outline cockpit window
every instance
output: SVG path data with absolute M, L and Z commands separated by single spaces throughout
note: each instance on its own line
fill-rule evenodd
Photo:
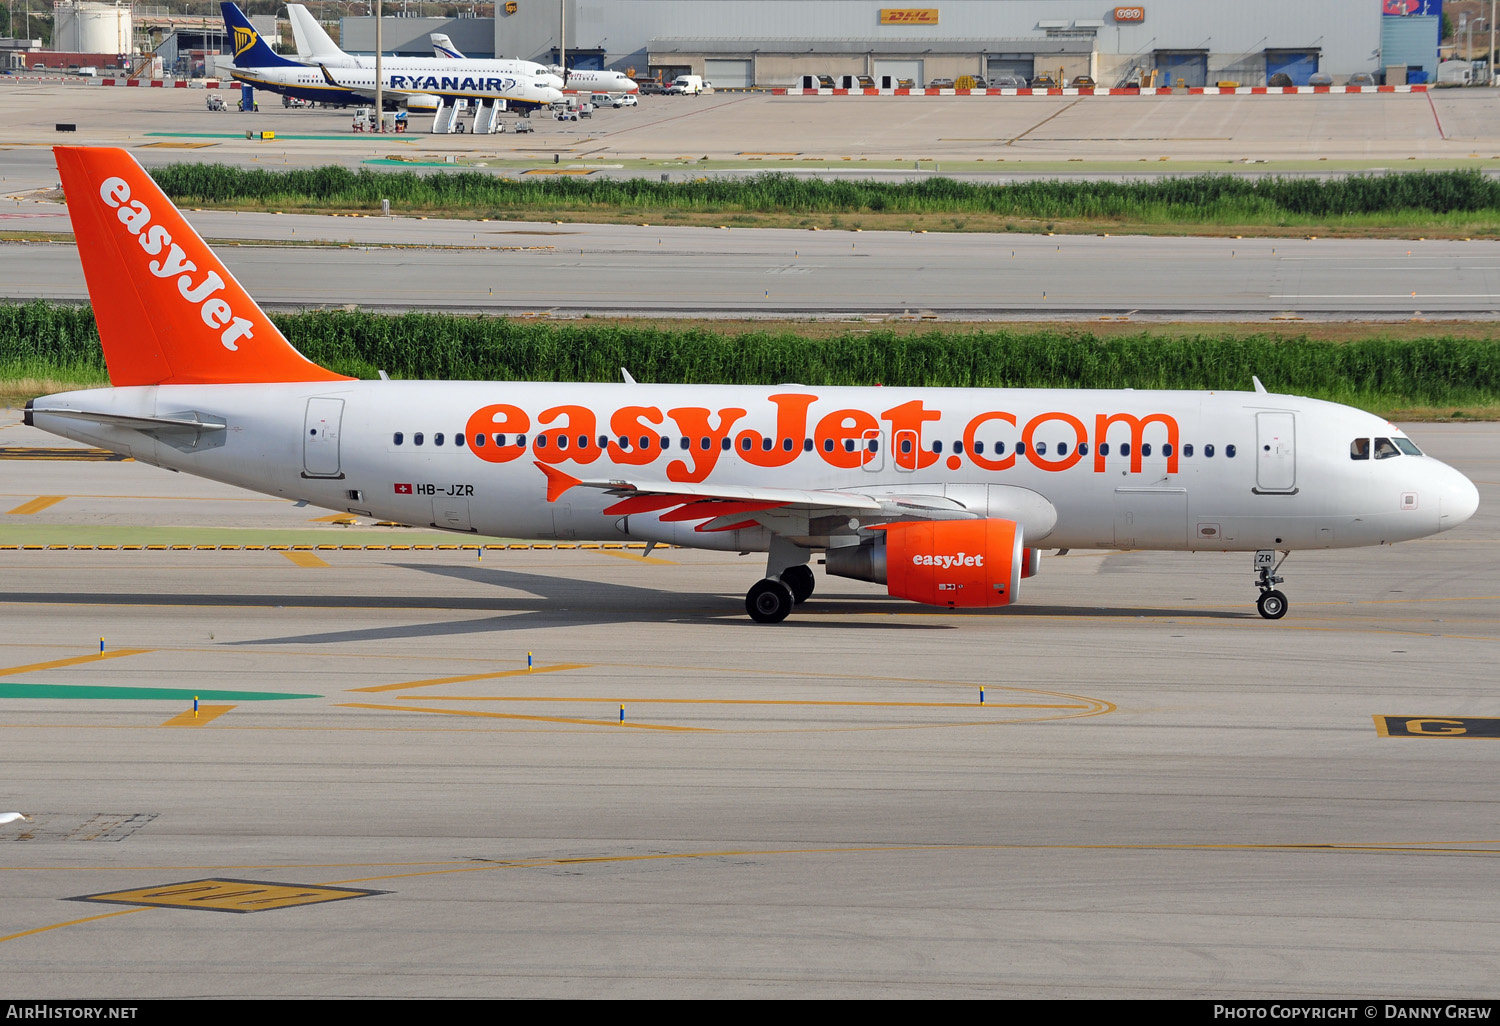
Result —
M 1374 438 L 1374 457 L 1378 460 L 1399 456 L 1401 453 L 1389 438 Z
M 1394 444 L 1404 453 L 1408 455 L 1423 455 L 1417 446 L 1407 438 L 1403 437 L 1395 437 L 1393 440 Z
M 1350 458 L 1353 460 L 1368 460 L 1370 455 L 1370 440 L 1367 438 L 1357 438 L 1350 444 Z

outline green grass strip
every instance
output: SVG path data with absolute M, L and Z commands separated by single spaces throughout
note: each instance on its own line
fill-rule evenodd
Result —
M 911 332 L 880 327 L 810 338 L 785 330 L 729 334 L 702 327 L 664 327 L 582 320 L 561 323 L 424 313 L 390 316 L 354 311 L 313 311 L 272 317 L 294 346 L 315 362 L 350 376 L 371 379 L 382 369 L 394 379 L 589 382 L 618 382 L 622 366 L 642 382 L 774 384 L 793 381 L 812 386 L 884 384 L 915 387 L 1248 390 L 1255 374 L 1274 392 L 1311 396 L 1383 413 L 1416 408 L 1476 409 L 1500 405 L 1500 346 L 1494 339 L 1450 336 L 1386 337 L 1373 325 L 1371 337 L 1342 341 L 1260 334 L 1094 334 L 1085 327 L 960 329 Z M 37 302 L 0 306 L 0 380 L 106 381 L 93 315 L 85 308 Z
M 1123 181 L 1029 180 L 1004 184 L 968 182 L 937 176 L 919 181 L 827 180 L 774 171 L 738 177 L 662 182 L 648 178 L 591 179 L 565 176 L 515 180 L 480 171 L 442 173 L 393 172 L 332 166 L 275 170 L 200 163 L 175 163 L 150 172 L 177 203 L 238 206 L 303 201 L 325 206 L 378 208 L 383 198 L 404 209 L 433 209 L 519 211 L 556 206 L 728 212 L 986 214 L 1032 219 L 1091 219 L 1154 222 L 1186 221 L 1278 224 L 1288 219 L 1325 221 L 1372 215 L 1408 215 L 1413 221 L 1452 213 L 1481 214 L 1500 230 L 1500 183 L 1473 169 L 1313 178 L 1273 176 L 1254 178 L 1224 174 Z
M 8 683 L 0 683 L 0 699 L 83 699 L 106 700 L 169 700 L 190 702 L 194 699 L 243 702 L 303 699 L 324 697 L 317 694 L 286 693 L 119 686 L 36 684 Z

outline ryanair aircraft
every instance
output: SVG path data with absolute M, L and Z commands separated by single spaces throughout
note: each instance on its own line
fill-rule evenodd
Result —
M 558 79 L 534 62 L 440 61 L 433 58 L 381 58 L 382 91 L 414 107 L 432 109 L 441 103 L 505 101 L 506 107 L 527 110 L 546 106 L 562 98 L 561 90 L 550 83 Z M 234 40 L 234 79 L 242 83 L 306 100 L 344 105 L 373 102 L 376 92 L 374 58 L 354 58 L 333 47 L 344 60 L 335 67 L 325 63 L 310 66 L 274 53 L 235 3 L 227 1 L 220 3 L 226 25 Z M 496 64 L 521 66 L 521 71 L 502 72 Z

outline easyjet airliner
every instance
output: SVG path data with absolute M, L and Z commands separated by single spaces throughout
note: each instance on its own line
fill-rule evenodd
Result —
M 765 576 L 748 589 L 746 611 L 758 622 L 778 622 L 814 592 L 813 556 L 822 552 L 826 573 L 885 584 L 891 595 L 943 607 L 1000 607 L 1016 601 L 1021 579 L 1037 574 L 1039 547 L 1253 552 L 1261 616 L 1285 615 L 1277 551 L 1387 544 L 1451 529 L 1475 513 L 1479 493 L 1466 476 L 1421 452 L 1397 427 L 1355 408 L 1263 391 L 1120 391 L 710 385 L 601 384 L 355 380 L 327 371 L 296 352 L 134 159 L 121 149 L 64 148 L 55 150 L 113 387 L 49 395 L 26 404 L 25 423 L 156 465 L 319 506 L 470 535 L 555 539 L 631 540 L 768 554 Z

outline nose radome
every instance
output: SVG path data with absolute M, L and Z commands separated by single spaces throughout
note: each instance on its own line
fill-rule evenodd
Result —
M 1471 518 L 1477 510 L 1479 502 L 1479 494 L 1476 486 L 1466 476 L 1450 468 L 1450 479 L 1441 492 L 1439 522 L 1439 530 L 1444 531 L 1454 528 Z

